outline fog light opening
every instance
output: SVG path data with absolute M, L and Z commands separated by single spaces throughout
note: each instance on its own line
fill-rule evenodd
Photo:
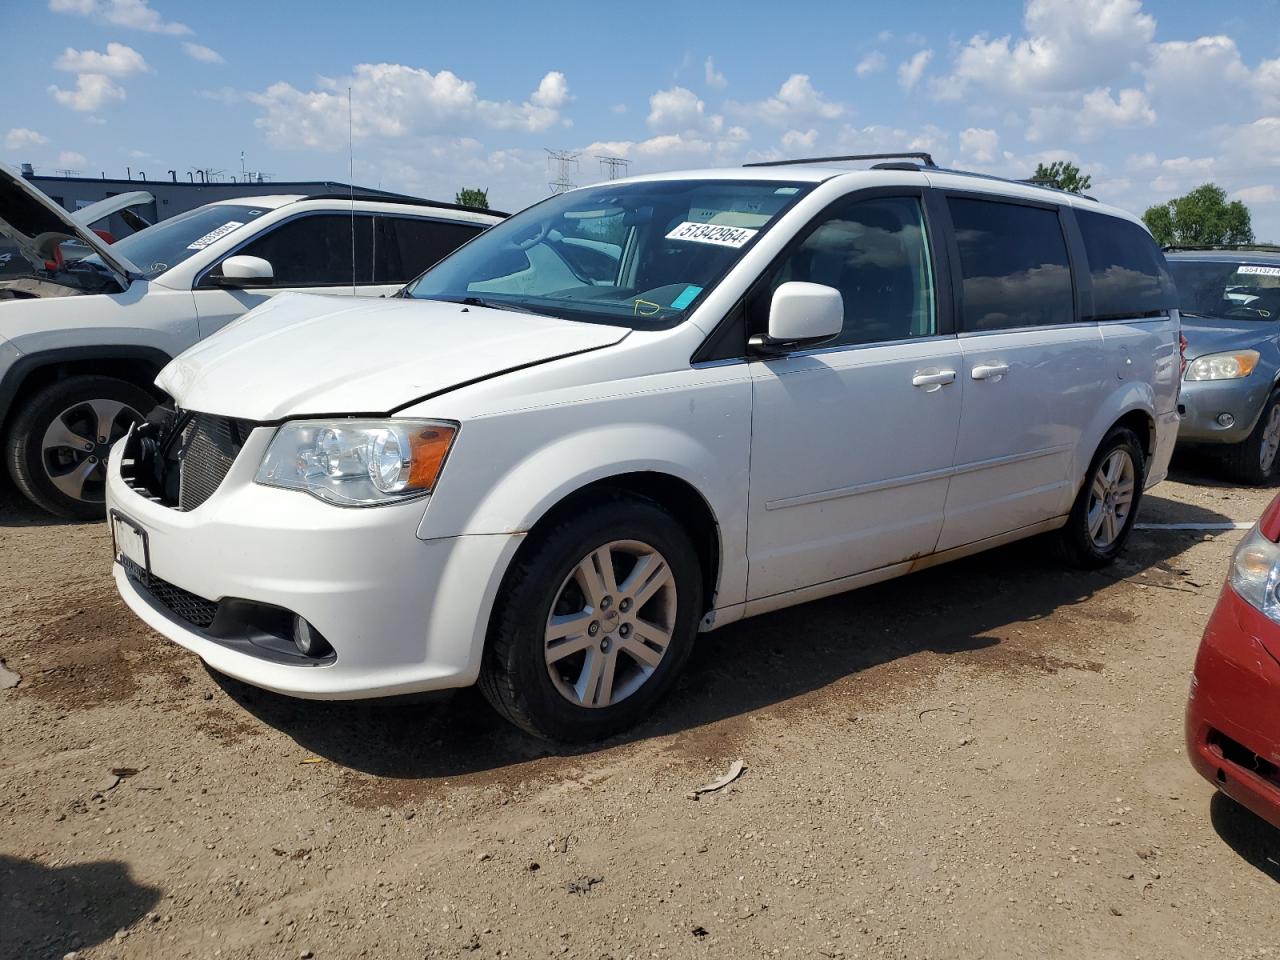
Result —
M 323 635 L 308 622 L 300 616 L 295 615 L 293 627 L 293 641 L 299 652 L 308 657 L 318 658 L 326 656 L 332 652 L 332 648 Z
M 1225 772 L 1221 767 L 1217 771 L 1217 780 L 1220 784 L 1224 784 L 1227 782 L 1227 778 Z
M 1229 413 L 1223 412 L 1216 417 L 1216 421 L 1220 426 L 1228 428 L 1234 425 L 1235 419 L 1233 415 Z

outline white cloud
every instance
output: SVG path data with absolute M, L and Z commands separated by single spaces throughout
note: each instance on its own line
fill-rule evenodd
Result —
M 913 89 L 920 80 L 933 55 L 931 48 L 917 52 L 910 58 L 899 65 L 898 70 L 898 80 L 903 89 L 909 91 Z
M 52 85 L 47 89 L 58 103 L 80 112 L 92 112 L 113 101 L 123 101 L 126 96 L 125 90 L 104 74 L 85 73 L 77 75 L 76 88 L 68 90 Z
M 86 16 L 118 26 L 150 32 L 177 35 L 191 34 L 190 28 L 182 23 L 164 20 L 159 13 L 149 7 L 147 0 L 49 0 L 49 9 L 53 12 Z
M 55 68 L 66 72 L 103 74 L 113 76 L 126 76 L 133 73 L 146 72 L 149 68 L 144 58 L 134 48 L 118 43 L 112 42 L 107 44 L 106 53 L 86 49 L 82 51 L 68 47 L 54 63 Z
M 727 103 L 724 109 L 746 120 L 759 120 L 775 126 L 795 126 L 801 123 L 839 119 L 847 112 L 844 105 L 829 100 L 820 92 L 814 88 L 808 75 L 802 74 L 792 74 L 780 87 L 777 94 L 765 100 L 751 103 Z
M 182 48 L 191 59 L 201 62 L 215 64 L 225 63 L 224 57 L 214 49 L 204 45 L 183 41 Z
M 991 164 L 996 159 L 999 142 L 999 136 L 995 130 L 983 128 L 967 128 L 959 134 L 960 151 L 969 161 L 979 164 Z
M 1127 76 L 1134 64 L 1144 62 L 1155 31 L 1155 19 L 1142 11 L 1140 0 L 1077 0 L 1067 3 L 1050 0 L 1028 0 L 1024 17 L 1025 36 L 1016 40 L 1008 35 L 993 40 L 982 34 L 972 37 L 956 56 L 950 73 L 931 84 L 931 91 L 937 99 L 961 99 L 972 85 L 1007 96 L 1075 90 Z
M 1170 105 L 1184 115 L 1194 110 L 1211 114 L 1222 109 L 1224 97 L 1239 96 L 1250 83 L 1250 72 L 1243 62 L 1235 42 L 1228 36 L 1209 36 L 1190 41 L 1171 41 L 1152 45 L 1151 63 L 1145 70 L 1147 91 L 1158 103 Z
M 817 141 L 818 133 L 817 129 L 810 129 L 806 131 L 789 130 L 781 137 L 781 142 L 784 149 L 793 152 L 812 149 Z
M 1265 204 L 1280 201 L 1280 194 L 1274 185 L 1267 184 L 1239 189 L 1232 194 L 1230 199 L 1239 200 L 1247 204 Z
M 283 81 L 247 96 L 263 113 L 254 122 L 275 145 L 341 150 L 347 139 L 347 87 L 352 91 L 353 134 L 357 139 L 379 138 L 388 140 L 441 135 L 459 135 L 479 128 L 540 132 L 568 123 L 561 111 L 571 99 L 566 78 L 558 70 L 547 73 L 524 103 L 486 100 L 477 96 L 476 85 L 444 69 L 436 73 L 399 64 L 358 64 L 351 75 L 340 79 L 320 77 L 315 90 L 302 91 Z
M 48 143 L 48 137 L 34 130 L 26 128 L 10 128 L 5 135 L 4 143 L 6 150 L 13 152 Z
M 606 154 L 630 160 L 632 174 L 685 167 L 734 165 L 742 160 L 742 152 L 749 138 L 748 132 L 740 126 L 732 126 L 719 135 L 708 135 L 694 131 L 660 134 L 641 141 L 625 140 L 599 141 L 582 148 L 581 153 L 591 155 Z
M 59 169 L 83 170 L 88 164 L 88 159 L 81 153 L 74 151 L 61 151 L 58 156 L 57 165 Z
M 720 130 L 724 118 L 706 113 L 705 102 L 687 88 L 676 86 L 669 89 L 655 92 L 650 98 L 650 109 L 647 119 L 648 127 L 657 132 L 676 132 L 695 131 L 714 132 Z
M 856 75 L 861 78 L 883 70 L 887 65 L 887 60 L 883 53 L 877 50 L 869 53 L 860 60 L 855 69 Z
M 713 58 L 709 56 L 705 59 L 704 68 L 704 79 L 707 86 L 714 89 L 724 89 L 727 85 L 727 81 L 723 73 L 716 70 L 714 66 Z
M 1029 141 L 1039 141 L 1049 138 L 1061 138 L 1064 131 L 1070 131 L 1077 140 L 1088 142 L 1108 131 L 1149 126 L 1156 122 L 1157 116 L 1143 91 L 1131 88 L 1121 90 L 1114 99 L 1108 87 L 1094 90 L 1086 94 L 1080 99 L 1078 107 L 1056 105 L 1031 108 L 1026 137 Z
M 610 106 L 610 111 L 615 114 L 620 115 L 626 114 L 628 109 L 626 103 L 617 103 Z

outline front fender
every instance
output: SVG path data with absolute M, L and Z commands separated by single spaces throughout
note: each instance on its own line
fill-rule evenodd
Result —
M 745 589 L 746 526 L 750 435 L 750 383 L 739 383 L 642 394 L 539 410 L 529 410 L 464 422 L 453 451 L 419 526 L 417 535 L 425 539 L 472 534 L 491 535 L 527 532 L 558 503 L 587 485 L 623 474 L 661 473 L 685 482 L 703 497 L 718 525 L 721 543 L 718 605 L 740 602 Z

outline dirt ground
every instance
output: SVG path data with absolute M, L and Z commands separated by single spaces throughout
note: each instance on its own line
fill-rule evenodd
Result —
M 53 522 L 0 493 L 0 656 L 22 683 L 0 691 L 0 958 L 250 958 L 453 957 L 1280 958 L 1280 835 L 1218 796 L 1184 760 L 1182 717 L 1192 656 L 1240 532 L 1136 531 L 1122 563 L 1096 575 L 1065 571 L 1035 541 L 857 592 L 742 623 L 702 637 L 689 672 L 657 717 L 626 739 L 578 752 L 551 751 L 501 723 L 473 692 L 418 702 L 323 704 L 289 701 L 207 673 L 197 659 L 142 627 L 116 598 L 108 572 L 109 539 L 104 525 Z M 1193 466 L 1148 494 L 1141 522 L 1254 520 L 1273 492 L 1217 485 Z M 748 770 L 719 794 L 688 796 L 741 757 Z

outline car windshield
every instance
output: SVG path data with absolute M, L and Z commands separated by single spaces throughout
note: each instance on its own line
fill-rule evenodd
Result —
M 1177 287 L 1181 312 L 1213 317 L 1266 321 L 1280 317 L 1280 264 L 1253 264 L 1227 260 L 1189 260 L 1170 258 L 1168 264 Z
M 240 229 L 269 210 L 250 206 L 217 204 L 200 207 L 154 224 L 111 245 L 111 250 L 132 262 L 150 279 L 177 265 L 224 236 Z M 84 257 L 84 263 L 98 264 L 99 256 Z
M 640 328 L 666 327 L 679 322 L 778 218 L 781 213 L 811 189 L 811 184 L 700 179 L 604 184 L 553 197 L 489 229 L 423 275 L 405 290 L 408 297 L 454 301 Z

